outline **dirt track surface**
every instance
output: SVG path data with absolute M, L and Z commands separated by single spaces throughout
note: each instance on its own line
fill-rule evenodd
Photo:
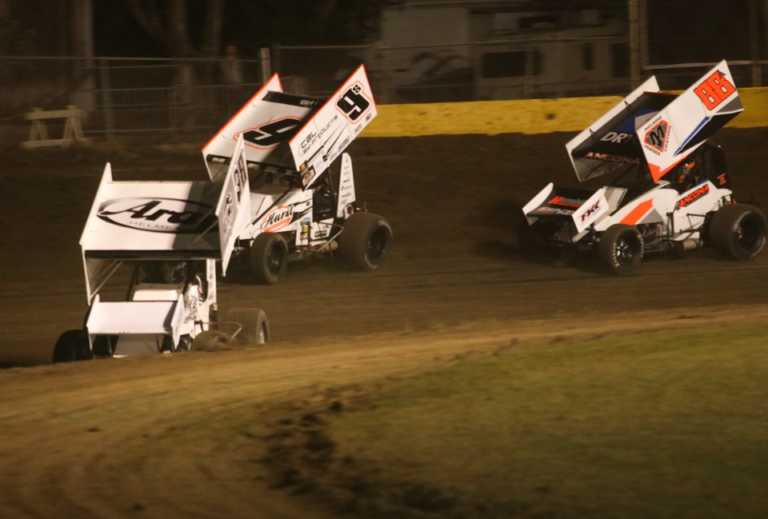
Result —
M 512 347 L 529 338 L 601 334 L 728 322 L 738 319 L 763 320 L 768 318 L 766 307 L 713 308 L 702 314 L 640 312 L 629 318 L 503 322 L 484 321 L 457 327 L 406 334 L 382 334 L 362 336 L 335 344 L 320 340 L 287 343 L 279 347 L 210 353 L 196 352 L 184 355 L 5 370 L 0 373 L 0 420 L 3 424 L 0 445 L 0 488 L 0 517 L 162 517 L 329 517 L 336 516 L 302 497 L 280 491 L 287 475 L 270 472 L 271 443 L 279 424 L 307 411 L 347 405 L 371 385 L 457 362 L 474 353 L 490 353 Z
M 638 275 L 627 278 L 607 277 L 585 266 L 534 264 L 515 254 L 513 228 L 517 207 L 550 180 L 573 185 L 572 174 L 563 149 L 568 134 L 535 137 L 503 136 L 365 140 L 352 146 L 359 194 L 371 210 L 390 218 L 396 233 L 396 246 L 384 270 L 373 274 L 351 273 L 328 258 L 291 266 L 284 282 L 272 287 L 253 286 L 240 275 L 224 281 L 219 298 L 224 309 L 263 307 L 270 316 L 275 342 L 259 352 L 233 352 L 0 371 L 2 433 L 0 437 L 0 516 L 121 516 L 131 512 L 160 517 L 165 513 L 190 516 L 245 516 L 258 509 L 267 517 L 307 515 L 279 492 L 268 489 L 257 456 L 245 459 L 240 453 L 259 451 L 258 411 L 270 401 L 308 394 L 307 388 L 382 376 L 404 369 L 416 369 L 448 346 L 432 337 L 451 337 L 453 327 L 471 326 L 473 340 L 482 341 L 484 327 L 506 322 L 505 335 L 527 325 L 567 334 L 564 323 L 628 321 L 644 326 L 670 316 L 705 316 L 716 308 L 738 305 L 737 313 L 768 304 L 768 253 L 752 263 L 733 263 L 704 250 L 683 260 L 657 259 L 646 262 Z M 4 202 L 0 220 L 5 231 L 0 265 L 4 274 L 0 294 L 0 364 L 48 362 L 55 339 L 63 330 L 80 327 L 86 308 L 77 242 L 105 160 L 112 160 L 116 178 L 203 178 L 202 165 L 196 152 L 138 154 L 127 150 L 8 156 L 0 177 Z M 767 130 L 732 130 L 722 132 L 738 198 L 768 201 Z

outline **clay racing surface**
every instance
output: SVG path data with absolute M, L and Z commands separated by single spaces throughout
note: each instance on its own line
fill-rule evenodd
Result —
M 2 432 L 0 436 L 0 516 L 121 516 L 133 512 L 151 516 L 249 516 L 257 509 L 266 517 L 308 516 L 308 510 L 274 486 L 258 452 L 268 431 L 260 414 L 274 402 L 310 399 L 332 387 L 421 369 L 441 355 L 484 340 L 499 326 L 506 335 L 525 325 L 549 332 L 582 323 L 651 323 L 682 315 L 706 316 L 708 312 L 738 304 L 737 313 L 767 304 L 768 253 L 751 263 L 733 263 L 705 250 L 682 259 L 650 259 L 635 277 L 609 278 L 587 266 L 527 262 L 516 254 L 513 226 L 519 205 L 550 180 L 571 185 L 575 182 L 562 146 L 569 134 L 534 137 L 508 136 L 362 140 L 352 147 L 359 196 L 371 210 L 389 218 L 395 231 L 396 246 L 384 270 L 373 274 L 349 272 L 328 258 L 291 266 L 284 281 L 273 287 L 252 286 L 244 275 L 236 275 L 221 284 L 221 308 L 236 310 L 261 307 L 269 314 L 275 341 L 264 349 L 0 370 Z M 29 154 L 6 153 L 0 181 L 3 225 L 0 364 L 13 365 L 48 362 L 56 338 L 63 330 L 80 327 L 86 308 L 77 242 L 105 160 L 111 160 L 116 179 L 204 179 L 198 152 L 141 152 L 129 147 L 113 151 Z M 725 130 L 720 139 L 728 154 L 737 199 L 768 201 L 766 130 Z

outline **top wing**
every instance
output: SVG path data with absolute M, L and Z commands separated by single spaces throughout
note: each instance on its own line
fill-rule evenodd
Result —
M 726 61 L 722 60 L 661 111 L 637 129 L 637 135 L 641 141 L 642 151 L 648 164 L 648 168 L 654 181 L 658 181 L 730 120 L 744 110 L 738 92 Z
M 215 223 L 214 207 L 221 187 L 208 181 L 112 181 L 110 164 L 107 164 L 79 243 L 86 254 L 128 256 L 144 253 L 209 253 L 218 251 L 218 244 L 214 238 L 206 235 L 200 236 Z
M 343 82 L 339 89 L 326 100 L 323 105 L 306 120 L 303 125 L 290 140 L 289 144 L 296 169 L 301 173 L 303 188 L 311 186 L 315 181 L 377 115 L 377 108 L 364 66 L 361 65 Z
M 245 145 L 245 154 L 247 162 L 262 164 L 292 169 L 292 162 L 287 142 L 310 112 L 320 103 L 318 99 L 284 93 L 279 77 L 275 73 L 254 95 L 217 133 L 205 146 L 202 151 L 209 177 L 214 181 L 221 181 L 226 174 L 229 163 L 233 155 L 238 138 L 242 135 Z
M 643 162 L 644 157 L 636 135 L 636 127 L 643 123 L 666 106 L 675 98 L 674 94 L 660 93 L 656 77 L 651 77 L 609 110 L 602 116 L 566 144 L 566 149 L 577 177 L 582 182 L 623 168 L 627 163 L 636 164 Z

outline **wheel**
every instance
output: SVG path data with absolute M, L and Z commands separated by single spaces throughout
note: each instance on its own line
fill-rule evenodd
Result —
M 630 274 L 641 264 L 644 253 L 644 242 L 642 236 L 636 227 L 619 224 L 614 224 L 603 233 L 597 246 L 598 257 L 611 273 L 622 275 Z
M 237 336 L 238 342 L 245 345 L 262 345 L 267 343 L 270 339 L 271 333 L 269 322 L 266 313 L 260 308 L 255 309 L 239 310 L 227 314 L 226 321 L 232 321 L 237 323 L 242 327 L 240 332 Z
M 116 351 L 118 336 L 116 335 L 98 335 L 94 337 L 93 344 L 93 355 L 99 357 L 112 357 Z
M 352 214 L 347 220 L 339 239 L 339 255 L 353 268 L 370 271 L 377 270 L 381 265 L 391 245 L 393 235 L 391 227 L 383 217 L 372 213 L 362 212 Z
M 725 255 L 735 260 L 747 260 L 755 257 L 765 248 L 768 231 L 768 225 L 765 214 L 756 207 L 744 204 L 733 204 L 721 208 L 715 212 L 709 227 L 709 237 L 713 245 Z
M 214 330 L 208 330 L 197 335 L 192 342 L 191 347 L 193 350 L 200 351 L 214 351 L 226 348 L 229 344 L 230 340 L 228 334 Z
M 179 342 L 174 351 L 177 352 L 184 352 L 192 350 L 192 342 L 193 342 L 191 338 L 188 334 L 180 335 Z
M 75 329 L 64 332 L 58 339 L 55 346 L 52 359 L 54 363 L 65 362 L 72 362 L 91 359 L 93 356 L 90 347 L 86 331 L 82 329 Z
M 288 247 L 285 240 L 280 234 L 272 233 L 263 233 L 256 238 L 249 249 L 249 264 L 252 272 L 257 282 L 265 284 L 275 284 L 285 272 L 287 264 L 288 252 Z

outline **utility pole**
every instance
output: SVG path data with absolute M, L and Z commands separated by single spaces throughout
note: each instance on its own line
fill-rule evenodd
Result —
M 762 86 L 762 64 L 757 62 L 762 58 L 760 46 L 760 35 L 759 31 L 761 11 L 760 0 L 749 0 L 749 12 L 748 10 L 750 45 L 750 59 L 753 61 L 752 66 L 752 86 Z M 763 7 L 766 8 L 766 3 L 763 1 Z
M 641 81 L 643 74 L 643 70 L 647 60 L 647 31 L 646 0 L 628 0 L 629 43 L 630 77 L 633 88 L 637 86 Z

